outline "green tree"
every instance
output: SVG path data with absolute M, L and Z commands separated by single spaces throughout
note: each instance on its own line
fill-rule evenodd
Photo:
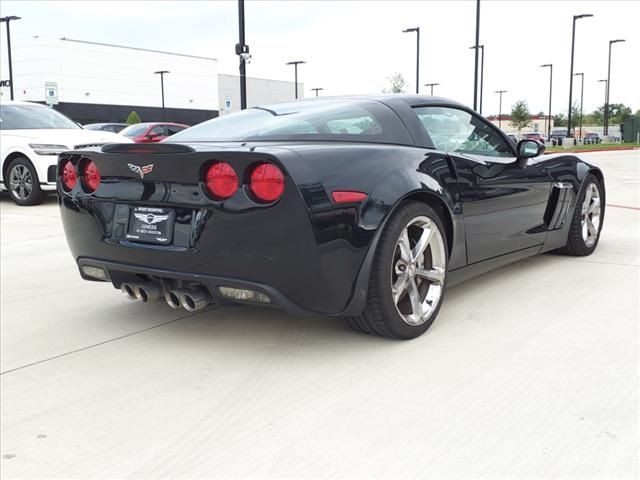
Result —
M 141 119 L 137 112 L 135 111 L 131 111 L 125 122 L 129 125 L 140 123 L 141 123 Z
M 396 72 L 389 77 L 387 77 L 388 87 L 383 89 L 383 93 L 405 93 L 408 87 L 408 83 L 401 73 Z
M 518 100 L 513 106 L 511 112 L 511 122 L 516 129 L 520 132 L 523 128 L 529 125 L 531 121 L 531 115 L 529 111 L 527 102 L 524 100 Z
M 553 116 L 554 120 L 554 126 L 557 127 L 567 126 L 567 116 L 561 113 Z
M 609 104 L 609 125 L 624 123 L 624 121 L 632 115 L 632 109 L 624 104 Z M 602 119 L 602 123 L 604 123 L 604 112 L 605 108 L 604 105 L 597 109 L 594 113 L 594 116 L 597 112 L 598 117 Z

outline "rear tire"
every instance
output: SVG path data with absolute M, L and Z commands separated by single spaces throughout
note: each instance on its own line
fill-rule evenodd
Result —
M 28 158 L 22 156 L 14 159 L 10 163 L 6 173 L 5 184 L 13 201 L 20 206 L 30 206 L 42 203 L 46 197 L 46 193 L 41 189 L 37 172 Z
M 588 174 L 585 178 L 581 187 L 576 203 L 571 223 L 566 246 L 558 250 L 558 253 L 573 256 L 588 256 L 596 249 L 602 228 L 604 215 L 604 193 L 599 180 L 592 174 Z
M 438 214 L 428 204 L 412 201 L 401 205 L 386 224 L 378 243 L 372 265 L 366 304 L 362 314 L 345 319 L 355 331 L 396 339 L 411 339 L 422 335 L 434 322 L 444 298 L 448 260 L 448 252 L 444 225 Z

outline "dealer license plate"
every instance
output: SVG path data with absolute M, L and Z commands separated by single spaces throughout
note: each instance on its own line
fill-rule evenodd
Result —
M 174 211 L 170 209 L 157 208 L 153 207 L 134 207 L 130 214 L 129 227 L 126 238 L 131 240 L 157 244 L 168 244 L 172 241 L 174 221 Z

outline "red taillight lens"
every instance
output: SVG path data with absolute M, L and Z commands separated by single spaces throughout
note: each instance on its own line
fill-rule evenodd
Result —
M 82 171 L 83 178 L 83 182 L 84 186 L 88 193 L 92 193 L 98 188 L 100 184 L 101 178 L 100 172 L 96 164 L 92 161 L 89 161 L 84 164 Z
M 206 172 L 206 185 L 211 194 L 218 199 L 227 199 L 234 195 L 238 188 L 238 177 L 235 171 L 231 165 L 225 162 L 218 162 L 211 165 Z
M 70 191 L 76 186 L 78 178 L 77 175 L 76 170 L 74 166 L 70 160 L 67 160 L 64 164 L 62 170 L 62 182 L 65 190 Z
M 367 194 L 361 192 L 353 191 L 334 191 L 332 194 L 333 201 L 336 203 L 349 203 L 360 202 L 367 198 Z
M 250 176 L 250 182 L 249 189 L 256 200 L 266 203 L 272 202 L 278 199 L 284 193 L 284 176 L 281 170 L 273 164 L 263 163 L 254 168 Z

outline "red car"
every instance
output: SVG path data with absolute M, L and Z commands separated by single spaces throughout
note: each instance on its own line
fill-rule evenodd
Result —
M 131 125 L 118 133 L 127 137 L 137 143 L 152 143 L 159 142 L 164 139 L 189 127 L 190 126 L 176 123 L 158 122 L 148 122 Z
M 543 134 L 538 132 L 534 132 L 532 133 L 526 133 L 522 135 L 522 139 L 529 140 L 535 140 L 543 144 L 544 144 L 546 140 Z

